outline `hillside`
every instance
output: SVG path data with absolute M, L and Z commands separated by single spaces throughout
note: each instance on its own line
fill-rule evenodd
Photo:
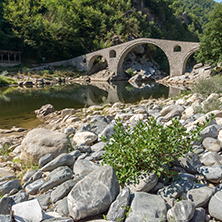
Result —
M 202 29 L 202 25 L 206 22 L 206 11 L 210 12 L 213 5 L 213 0 L 206 0 L 203 9 L 199 10 L 197 6 L 201 1 L 193 1 L 198 3 L 192 5 L 192 1 L 154 0 L 147 1 L 143 0 L 105 0 L 74 0 L 70 1 L 64 0 L 49 0 L 45 1 L 41 0 L 0 0 L 0 49 L 18 50 L 23 52 L 23 58 L 26 62 L 33 61 L 40 62 L 43 55 L 49 61 L 54 61 L 74 57 L 88 52 L 106 47 L 136 38 L 143 37 L 159 38 L 177 40 L 196 41 L 200 40 L 198 36 Z M 211 5 L 209 11 L 207 5 Z

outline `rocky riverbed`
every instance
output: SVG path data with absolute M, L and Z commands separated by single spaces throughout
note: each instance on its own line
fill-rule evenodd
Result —
M 62 222 L 81 221 L 103 222 L 108 221 L 145 222 L 164 221 L 189 221 L 193 222 L 210 221 L 222 221 L 222 141 L 222 110 L 215 110 L 206 114 L 194 113 L 206 104 L 215 100 L 222 101 L 222 95 L 212 94 L 206 98 L 198 94 L 192 94 L 176 100 L 170 99 L 154 99 L 144 100 L 136 105 L 118 103 L 79 109 L 68 108 L 60 111 L 55 111 L 52 105 L 48 104 L 36 111 L 36 115 L 44 121 L 39 127 L 31 130 L 25 130 L 18 128 L 1 131 L 0 146 L 1 151 L 0 164 L 0 221 L 58 221 Z M 177 179 L 170 182 L 165 182 L 154 174 L 150 172 L 144 173 L 139 179 L 139 184 L 120 186 L 113 168 L 109 166 L 102 166 L 105 143 L 101 141 L 101 136 L 111 137 L 114 132 L 115 119 L 120 118 L 124 125 L 133 127 L 139 119 L 145 120 L 152 115 L 161 125 L 171 125 L 171 118 L 179 118 L 181 123 L 188 131 L 196 127 L 197 123 L 203 123 L 212 112 L 216 118 L 201 133 L 201 143 L 193 144 L 193 151 L 181 158 L 174 166 L 179 175 Z

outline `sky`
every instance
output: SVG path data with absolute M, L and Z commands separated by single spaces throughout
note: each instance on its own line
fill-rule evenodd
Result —
M 214 0 L 217 2 L 222 2 L 222 0 Z

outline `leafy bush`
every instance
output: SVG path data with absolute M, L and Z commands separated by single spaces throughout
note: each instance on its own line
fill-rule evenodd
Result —
M 207 101 L 209 102 L 204 102 L 201 106 L 197 106 L 194 108 L 194 112 L 197 113 L 205 113 L 205 114 L 214 110 L 221 110 L 222 108 L 222 102 L 220 101 L 217 100 L 219 99 L 215 99 L 211 100 Z
M 222 77 L 220 76 L 214 76 L 214 77 L 207 79 L 201 79 L 197 82 L 194 85 L 192 89 L 193 92 L 195 93 L 199 93 L 205 96 L 207 96 L 211 94 L 212 93 L 222 93 Z
M 140 171 L 150 171 L 155 173 L 160 177 L 170 177 L 174 175 L 174 171 L 170 168 L 172 161 L 176 161 L 180 157 L 187 153 L 191 150 L 193 141 L 199 140 L 200 131 L 204 128 L 198 125 L 196 130 L 188 132 L 186 130 L 180 123 L 178 119 L 174 119 L 171 126 L 165 126 L 158 124 L 156 120 L 152 117 L 146 121 L 139 121 L 133 130 L 129 127 L 124 127 L 120 120 L 117 120 L 115 127 L 115 132 L 109 142 L 103 137 L 103 142 L 108 142 L 105 147 L 105 151 L 103 162 L 106 164 L 110 165 L 115 169 L 117 177 L 121 184 L 128 183 L 131 179 L 138 183 L 137 179 L 140 174 Z

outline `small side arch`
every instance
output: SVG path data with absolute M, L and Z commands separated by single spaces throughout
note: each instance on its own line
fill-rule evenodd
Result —
M 116 56 L 116 51 L 115 50 L 111 50 L 109 53 L 109 57 L 111 58 L 115 58 Z
M 182 50 L 182 49 L 180 45 L 176 45 L 175 47 L 174 45 L 173 52 L 181 52 Z

